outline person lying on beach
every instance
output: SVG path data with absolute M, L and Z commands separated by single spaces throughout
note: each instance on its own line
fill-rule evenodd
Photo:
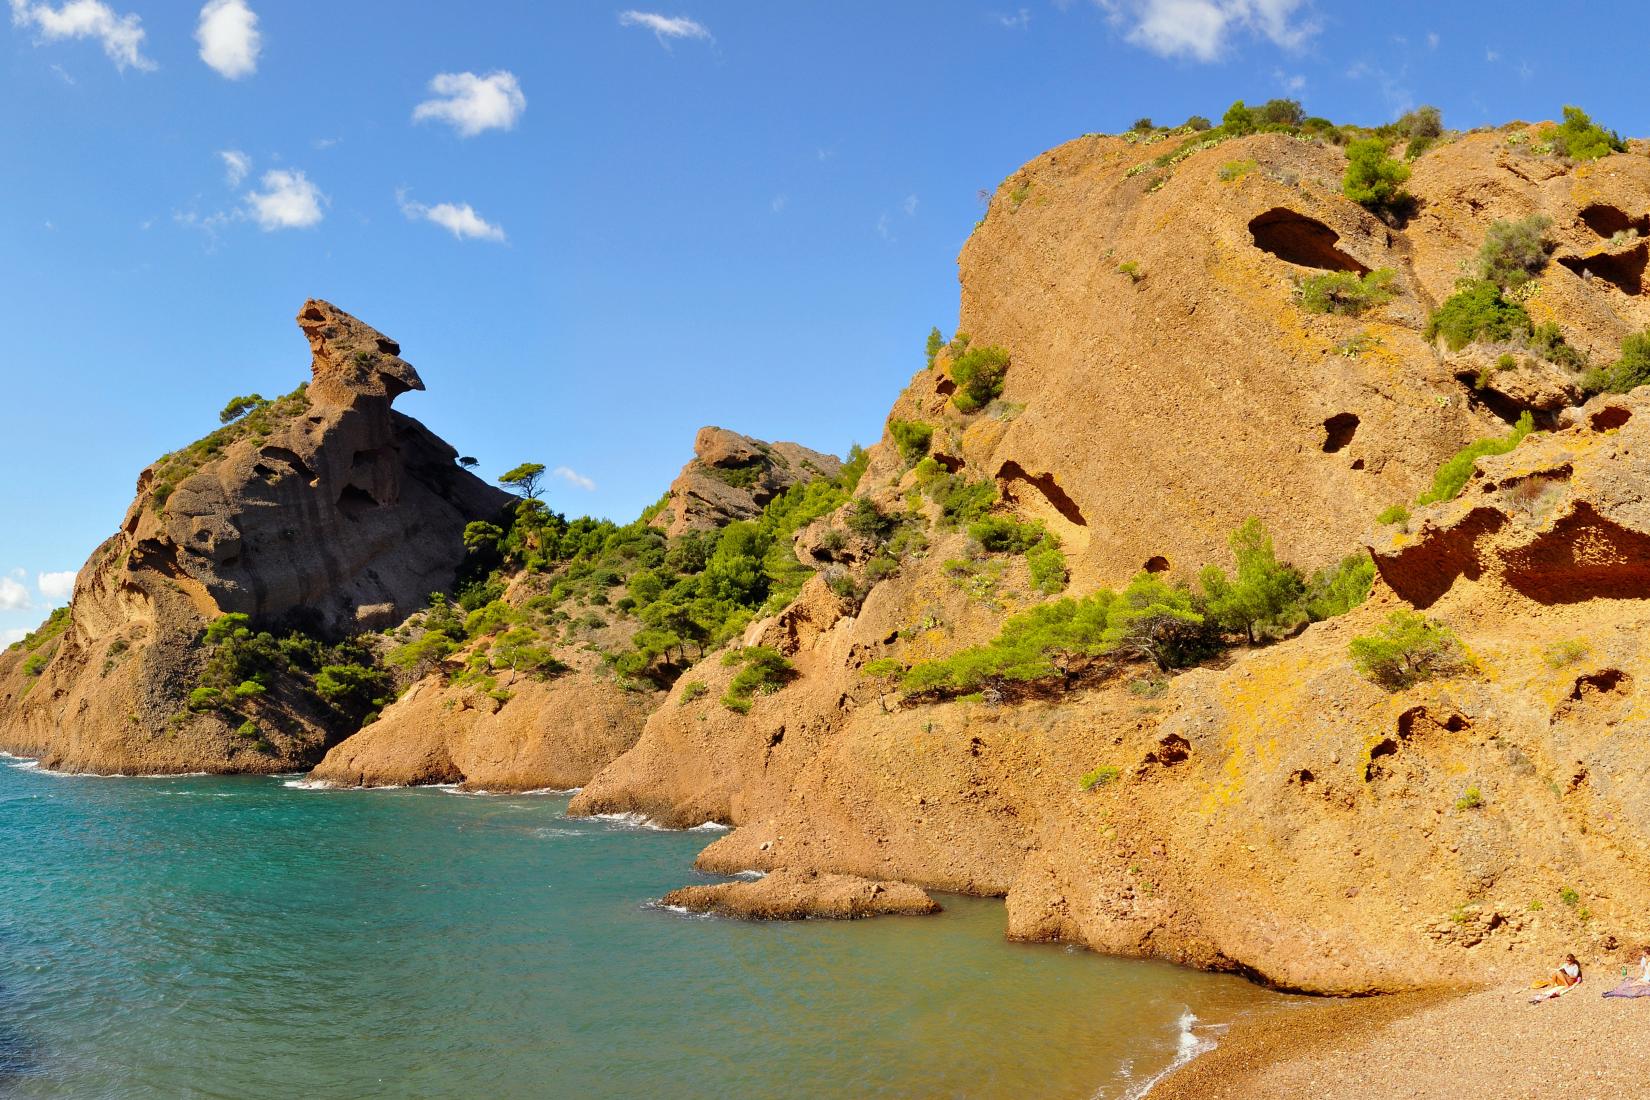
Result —
M 1532 988 L 1545 991 L 1530 1000 L 1532 1004 L 1562 996 L 1582 982 L 1582 972 L 1575 955 L 1568 953 L 1563 964 L 1553 972 L 1549 978 L 1533 983 Z
M 1639 961 L 1639 973 L 1637 978 L 1627 978 L 1616 987 L 1605 992 L 1602 996 L 1631 998 L 1650 996 L 1650 944 L 1641 949 Z

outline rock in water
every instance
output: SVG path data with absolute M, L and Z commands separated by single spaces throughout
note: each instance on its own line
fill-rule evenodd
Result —
M 456 465 L 457 452 L 415 420 L 391 409 L 397 395 L 425 387 L 394 341 L 324 300 L 309 300 L 297 318 L 313 353 L 311 382 L 275 402 L 260 402 L 216 433 L 145 468 L 120 531 L 99 547 L 80 572 L 59 637 L 0 656 L 0 747 L 40 755 L 51 768 L 113 772 L 281 770 L 311 764 L 338 733 L 325 710 L 272 696 L 260 704 L 271 712 L 254 744 L 214 713 L 193 713 L 185 706 L 203 659 L 198 639 L 206 623 L 226 612 L 246 613 L 255 624 L 334 638 L 396 623 L 451 583 L 464 554 L 462 531 L 470 520 L 495 517 L 511 499 Z

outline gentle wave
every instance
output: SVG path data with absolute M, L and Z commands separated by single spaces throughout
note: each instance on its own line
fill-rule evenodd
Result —
M 167 780 L 185 778 L 196 778 L 210 776 L 210 772 L 198 771 L 175 773 L 152 773 L 140 774 L 79 772 L 56 770 L 43 767 L 38 760 L 0 753 L 8 759 L 18 761 L 5 766 L 18 770 L 32 771 L 42 775 L 73 779 L 119 779 L 142 780 Z
M 667 832 L 717 832 L 729 830 L 731 827 L 711 820 L 685 829 L 674 829 L 638 812 L 621 812 L 619 813 L 601 813 L 589 815 L 590 819 L 628 828 Z
M 1148 1094 L 1153 1087 L 1198 1056 L 1214 1049 L 1217 1045 L 1214 1039 L 1197 1034 L 1198 1017 L 1188 1009 L 1178 1019 L 1179 1030 L 1176 1054 L 1167 1067 L 1143 1081 L 1125 1094 L 1122 1100 L 1140 1100 Z

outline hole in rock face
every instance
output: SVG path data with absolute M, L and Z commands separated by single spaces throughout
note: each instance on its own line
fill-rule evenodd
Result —
M 1589 421 L 1592 429 L 1596 431 L 1607 431 L 1620 428 L 1630 420 L 1632 415 L 1631 410 L 1618 406 L 1609 406 L 1598 410 L 1592 414 Z
M 1353 470 L 1361 470 L 1365 469 L 1365 464 L 1364 459 L 1360 458 L 1353 461 L 1350 468 Z
M 1040 493 L 1046 502 L 1067 521 L 1078 527 L 1086 527 L 1086 521 L 1077 505 L 1057 483 L 1052 473 L 1031 476 L 1017 461 L 1010 460 L 1003 463 L 996 476 L 1002 494 L 1006 500 L 1015 501 L 1015 483 L 1022 483 L 1031 487 Z
M 1620 669 L 1604 669 L 1597 673 L 1581 676 L 1576 679 L 1569 697 L 1573 701 L 1580 701 L 1590 695 L 1610 694 L 1619 691 L 1623 692 L 1631 688 L 1632 678 Z
M 949 378 L 943 378 L 936 384 L 936 395 L 949 396 L 954 394 L 957 388 L 955 382 Z
M 1327 418 L 1323 423 L 1325 434 L 1322 450 L 1326 453 L 1336 453 L 1351 443 L 1360 422 L 1358 416 L 1352 413 L 1340 413 Z
M 1329 271 L 1348 271 L 1362 275 L 1370 271 L 1367 267 L 1337 247 L 1339 234 L 1323 223 L 1291 210 L 1279 207 L 1258 215 L 1248 224 L 1255 246 L 1292 264 Z
M 298 454 L 291 450 L 280 446 L 271 445 L 263 447 L 259 452 L 261 457 L 278 461 L 284 463 L 295 473 L 307 481 L 313 482 L 316 478 L 315 474 Z
M 1394 755 L 1398 749 L 1398 743 L 1390 737 L 1382 740 L 1371 748 L 1365 775 L 1366 782 L 1372 780 L 1383 774 L 1384 768 L 1377 762 L 1382 758 Z
M 1619 524 L 1597 512 L 1590 502 L 1582 500 L 1531 543 L 1507 555 L 1504 576 L 1508 585 L 1529 599 L 1546 605 L 1578 603 L 1593 599 L 1650 599 L 1650 535 Z
M 965 464 L 962 458 L 935 451 L 932 455 L 936 462 L 949 473 L 955 473 L 962 469 Z
M 315 322 L 321 322 L 325 321 L 325 315 L 317 306 L 311 306 L 304 311 L 303 317 L 307 320 Z
M 1303 786 L 1315 782 L 1315 775 L 1308 769 L 1303 768 L 1296 771 L 1290 777 L 1291 781 Z
M 1641 233 L 1650 234 L 1650 215 L 1635 219 L 1617 207 L 1607 204 L 1592 204 L 1581 210 L 1579 215 L 1584 224 L 1597 235 L 1608 238 L 1631 229 L 1636 229 Z
M 1155 574 L 1168 571 L 1170 567 L 1170 562 L 1166 557 L 1159 555 L 1155 555 L 1147 560 L 1143 565 L 1143 568 L 1146 572 Z
M 1169 734 L 1161 740 L 1156 748 L 1145 756 L 1144 762 L 1170 767 L 1183 762 L 1189 758 L 1191 747 L 1189 741 L 1177 734 Z
M 1650 253 L 1644 244 L 1630 250 L 1614 254 L 1601 254 L 1588 257 L 1559 257 L 1558 263 L 1586 279 L 1602 280 L 1629 295 L 1637 296 L 1643 292 L 1643 276 Z
M 384 337 L 379 337 L 376 342 L 377 350 L 381 353 L 390 355 L 399 356 L 401 352 L 400 346 L 397 342 Z
M 340 494 L 338 504 L 340 511 L 347 517 L 356 518 L 377 507 L 377 502 L 370 493 L 354 485 L 346 485 Z

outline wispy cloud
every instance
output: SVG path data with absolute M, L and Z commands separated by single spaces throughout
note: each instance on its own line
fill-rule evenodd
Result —
M 8 647 L 12 644 L 22 640 L 30 632 L 25 628 L 12 628 L 0 629 L 0 647 Z
M 448 230 L 457 240 L 477 239 L 501 242 L 506 241 L 506 234 L 501 226 L 486 221 L 468 204 L 440 203 L 432 206 L 411 200 L 404 189 L 397 191 L 397 201 L 403 214 L 409 219 L 428 221 Z
M 1428 32 L 1426 36 L 1426 43 L 1429 49 L 1437 49 L 1441 43 L 1440 35 L 1436 32 Z
M 668 49 L 671 40 L 695 40 L 714 41 L 710 31 L 702 24 L 687 16 L 671 16 L 634 10 L 627 10 L 619 13 L 618 20 L 621 26 L 634 26 L 651 30 L 661 45 Z
M 594 492 L 597 487 L 593 479 L 579 473 L 568 466 L 563 465 L 555 467 L 552 471 L 552 475 L 579 489 Z
M 788 195 L 781 194 L 773 197 L 770 203 L 770 209 L 772 213 L 777 214 L 782 213 L 788 205 Z
M 435 97 L 417 104 L 413 113 L 414 121 L 434 120 L 449 123 L 461 137 L 472 137 L 490 129 L 511 130 L 524 111 L 527 102 L 516 77 L 511 72 L 500 70 L 481 76 L 471 72 L 437 74 L 430 82 L 429 89 Z
M 231 188 L 236 188 L 245 180 L 251 171 L 252 159 L 248 154 L 238 150 L 223 150 L 218 154 L 224 164 L 226 184 Z
M 1207 62 L 1217 60 L 1226 53 L 1235 34 L 1244 33 L 1260 37 L 1286 49 L 1298 49 L 1320 29 L 1318 23 L 1306 12 L 1307 0 L 1094 0 L 1114 24 L 1124 30 L 1126 41 L 1164 57 L 1178 57 Z
M 247 210 L 254 221 L 265 231 L 293 228 L 307 228 L 318 224 L 324 217 L 322 206 L 330 200 L 299 170 L 276 169 L 265 173 L 261 179 L 262 191 L 253 191 L 246 196 Z
M 254 74 L 261 49 L 261 36 L 257 28 L 258 18 L 244 0 L 208 0 L 201 10 L 195 37 L 200 46 L 200 57 L 210 67 L 226 78 L 234 80 Z
M 897 239 L 893 234 L 891 230 L 891 222 L 889 214 L 884 211 L 879 217 L 875 227 L 878 234 L 883 240 L 891 242 Z
M 1031 12 L 1025 8 L 1019 8 L 1015 14 L 998 14 L 996 18 L 999 24 L 1007 29 L 1022 30 L 1028 29 L 1031 19 Z
M 1302 74 L 1289 74 L 1280 68 L 1272 70 L 1274 77 L 1286 92 L 1297 93 L 1305 88 L 1308 79 Z
M 118 15 L 102 0 L 70 0 L 56 7 L 48 3 L 32 3 L 27 0 L 11 0 L 12 19 L 15 26 L 36 29 L 42 41 L 94 38 L 100 42 L 105 53 L 121 71 L 131 68 L 141 71 L 153 71 L 157 66 L 141 52 L 146 34 L 140 17 L 134 14 Z
M 907 216 L 914 216 L 917 212 L 919 205 L 919 199 L 914 193 L 906 197 L 901 203 L 901 208 Z
M 66 602 L 72 597 L 76 576 L 75 571 L 58 571 L 37 573 L 37 587 L 46 601 L 51 604 L 60 604 Z

